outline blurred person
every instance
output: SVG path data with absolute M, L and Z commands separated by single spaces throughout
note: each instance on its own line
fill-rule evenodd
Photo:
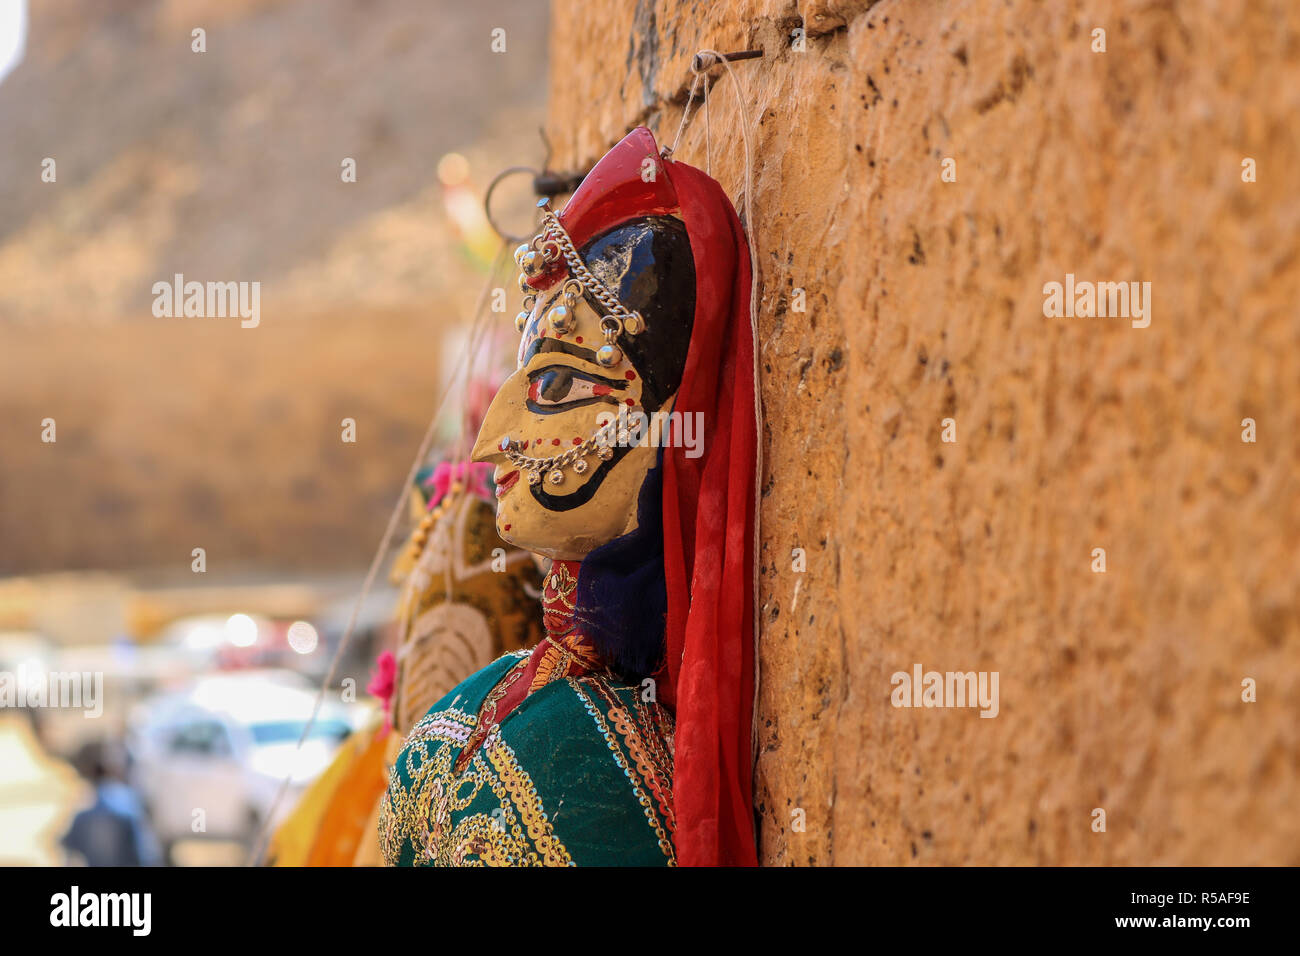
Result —
M 81 746 L 73 760 L 75 768 L 94 788 L 94 803 L 79 812 L 60 841 L 69 857 L 69 864 L 80 862 L 92 867 L 109 866 L 154 866 L 162 863 L 159 846 L 146 817 L 142 802 L 133 788 L 125 782 L 125 755 L 122 748 L 106 741 L 91 741 Z

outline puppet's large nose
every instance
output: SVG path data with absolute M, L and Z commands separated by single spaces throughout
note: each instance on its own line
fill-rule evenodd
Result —
M 487 410 L 478 436 L 471 453 L 472 460 L 476 462 L 502 462 L 506 460 L 501 445 L 503 439 L 522 440 L 526 414 L 527 375 L 521 370 L 514 373 L 504 382 Z

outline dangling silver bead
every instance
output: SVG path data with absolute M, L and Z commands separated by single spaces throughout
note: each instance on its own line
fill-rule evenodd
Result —
M 607 461 L 613 457 L 613 449 L 607 445 L 602 445 L 597 449 L 597 454 L 600 459 Z
M 563 471 L 557 468 L 548 473 L 547 478 L 550 483 L 554 485 L 558 485 L 562 483 L 564 479 L 564 475 Z
M 527 276 L 521 273 L 518 278 L 519 291 L 525 295 L 534 294 L 535 290 L 529 285 Z
M 587 470 L 588 465 L 585 459 L 580 458 L 573 462 L 573 470 L 578 474 L 583 474 Z
M 513 256 L 517 265 L 520 265 L 524 255 L 531 251 L 531 246 L 527 243 L 523 243 L 516 247 Z
M 537 470 L 533 470 L 528 472 L 528 481 L 530 485 L 538 485 L 541 481 L 541 473 Z
M 620 349 L 616 346 L 612 344 L 607 344 L 600 347 L 596 353 L 596 360 L 602 367 L 611 368 L 621 363 L 623 359 L 623 355 Z
M 550 327 L 557 333 L 570 333 L 575 328 L 574 315 L 571 309 L 565 305 L 561 304 L 555 306 L 549 311 L 547 316 Z
M 542 254 L 536 251 L 528 251 L 520 260 L 519 265 L 524 275 L 531 278 L 538 276 L 545 270 L 547 264 Z
M 530 317 L 530 313 L 526 311 L 520 311 L 517 315 L 515 321 L 515 325 L 518 332 L 522 333 L 526 327 L 527 324 Z

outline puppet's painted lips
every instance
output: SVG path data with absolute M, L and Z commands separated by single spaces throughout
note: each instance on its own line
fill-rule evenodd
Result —
M 502 497 L 512 488 L 519 478 L 519 470 L 513 470 L 497 481 L 495 494 L 498 499 Z

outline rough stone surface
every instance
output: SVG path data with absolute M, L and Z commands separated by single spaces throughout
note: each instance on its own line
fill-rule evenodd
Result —
M 645 0 L 621 5 L 555 0 L 548 128 L 556 168 L 588 165 L 638 121 L 672 141 L 696 49 L 765 49 L 764 60 L 734 66 L 753 126 L 753 213 L 762 265 L 761 353 L 765 401 L 759 803 L 762 859 L 769 864 L 1300 864 L 1298 801 L 1300 458 L 1300 196 L 1294 188 L 1300 112 L 1299 11 L 1289 3 L 826 2 Z M 998 671 L 1001 713 L 985 720 L 971 710 L 891 707 L 891 673 L 925 669 Z M 1069 274 L 1091 281 L 1150 281 L 1152 324 L 1139 330 L 1123 318 L 1045 318 L 1043 285 Z M 720 81 L 710 101 L 712 170 L 740 205 L 745 154 L 731 83 Z M 677 158 L 705 164 L 703 117 L 684 132 Z M 1258 680 L 1258 702 L 1241 701 L 1245 677 Z M 1258 182 L 1242 182 L 1243 158 L 1257 161 Z M 941 181 L 943 158 L 956 159 L 957 182 Z M 1245 417 L 1257 421 L 1258 442 L 1241 441 Z M 792 549 L 807 549 L 807 571 L 792 570 Z M 1106 549 L 1106 573 L 1093 573 L 1093 548 Z M 956 443 L 942 442 L 942 419 L 955 419 Z M 1106 53 L 1092 52 L 1094 28 L 1106 29 Z M 806 51 L 793 50 L 790 32 L 806 27 Z M 1106 810 L 1106 832 L 1092 832 L 1094 808 Z

